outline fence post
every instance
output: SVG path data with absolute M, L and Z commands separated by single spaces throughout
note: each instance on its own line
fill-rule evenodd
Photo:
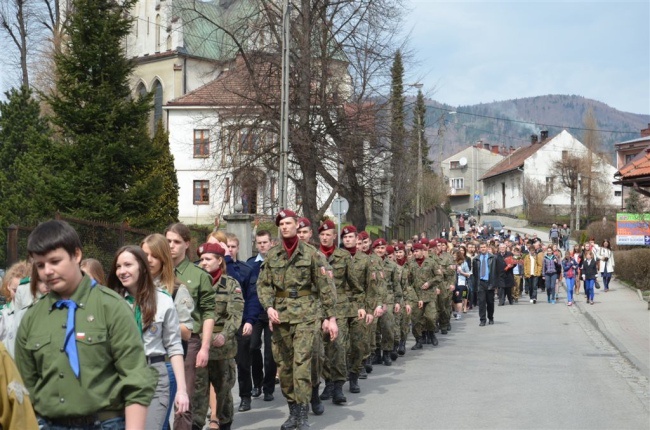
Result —
M 7 229 L 7 256 L 6 267 L 8 268 L 19 260 L 18 255 L 18 226 L 12 223 Z
M 127 221 L 122 221 L 119 228 L 119 235 L 118 239 L 119 243 L 119 247 L 120 247 L 124 246 L 125 242 L 125 231 L 128 226 L 128 225 Z

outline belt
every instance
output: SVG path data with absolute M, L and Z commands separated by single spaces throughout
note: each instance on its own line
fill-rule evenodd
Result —
M 294 290 L 290 291 L 277 291 L 275 295 L 276 298 L 295 298 L 307 296 L 312 294 L 313 293 L 309 290 L 303 290 L 297 291 Z
M 149 357 L 149 356 L 146 357 L 147 363 L 148 364 L 153 364 L 163 362 L 165 361 L 165 356 L 163 355 L 159 355 L 157 356 L 153 356 Z
M 124 411 L 102 411 L 95 414 L 87 416 L 50 419 L 45 419 L 54 426 L 69 427 L 85 427 L 94 425 L 98 422 L 101 422 L 120 417 L 124 417 Z

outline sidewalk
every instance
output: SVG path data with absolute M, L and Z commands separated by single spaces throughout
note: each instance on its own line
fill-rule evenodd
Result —
M 582 288 L 581 295 L 577 299 L 576 306 L 587 318 L 608 340 L 614 347 L 647 377 L 650 378 L 650 311 L 647 303 L 640 298 L 635 289 L 629 287 L 615 279 L 615 273 L 610 285 L 610 290 L 607 294 L 601 289 L 596 290 L 594 305 L 587 305 Z M 548 242 L 548 237 L 533 229 L 525 228 L 513 228 L 513 230 L 531 235 L 536 232 L 543 241 Z

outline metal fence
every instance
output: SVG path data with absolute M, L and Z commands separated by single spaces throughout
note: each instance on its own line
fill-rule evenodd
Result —
M 427 237 L 432 238 L 439 237 L 442 230 L 447 229 L 452 225 L 451 219 L 445 210 L 440 205 L 429 209 L 420 215 L 407 219 L 403 224 L 379 230 L 378 237 L 382 237 L 388 241 L 395 239 L 407 240 L 416 235 L 418 235 L 422 232 L 426 232 Z M 377 238 L 373 236 L 373 240 Z
M 106 271 L 110 268 L 116 251 L 122 246 L 131 244 L 139 245 L 146 236 L 155 232 L 131 227 L 125 222 L 120 224 L 79 219 L 56 214 L 55 218 L 68 222 L 78 233 L 82 242 L 84 258 L 94 258 L 100 261 Z M 27 239 L 34 227 L 28 227 L 16 225 L 12 225 L 7 228 L 6 255 L 5 267 L 9 267 L 16 262 L 27 257 Z M 211 229 L 191 227 L 192 239 L 192 244 L 190 248 L 190 259 L 196 259 L 195 251 L 198 245 L 204 242 Z

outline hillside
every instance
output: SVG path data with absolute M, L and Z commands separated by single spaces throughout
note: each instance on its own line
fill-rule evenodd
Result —
M 529 144 L 531 134 L 538 134 L 542 130 L 549 130 L 549 136 L 553 136 L 565 129 L 581 141 L 584 130 L 583 119 L 590 106 L 593 108 L 599 130 L 623 131 L 627 133 L 600 132 L 603 150 L 613 155 L 615 143 L 640 137 L 640 130 L 648 127 L 650 116 L 623 112 L 613 108 L 601 102 L 574 95 L 548 95 L 542 96 L 510 100 L 466 106 L 451 106 L 439 103 L 433 100 L 427 100 L 427 139 L 431 147 L 430 158 L 435 162 L 440 159 L 440 150 L 444 159 L 478 140 L 495 144 L 518 147 Z M 455 110 L 455 114 L 448 113 Z M 444 121 L 444 128 L 440 129 Z M 545 126 L 554 125 L 559 127 Z

